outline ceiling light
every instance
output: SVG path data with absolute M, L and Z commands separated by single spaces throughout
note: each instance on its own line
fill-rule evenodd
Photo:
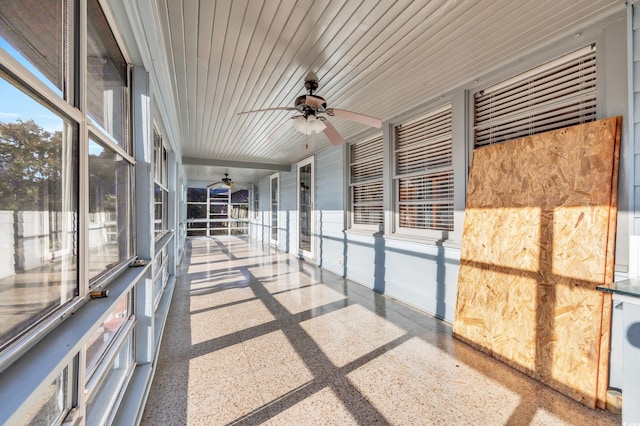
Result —
M 301 116 L 293 120 L 293 125 L 297 130 L 306 135 L 309 135 L 313 133 L 318 133 L 322 131 L 326 128 L 325 124 L 314 115 L 310 113 L 306 118 Z

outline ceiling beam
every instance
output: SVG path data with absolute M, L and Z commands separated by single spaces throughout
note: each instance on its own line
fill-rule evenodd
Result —
M 249 169 L 274 170 L 275 171 L 291 171 L 291 164 L 277 164 L 263 163 L 239 161 L 206 158 L 188 157 L 182 157 L 182 164 L 185 165 L 212 166 L 218 166 L 234 168 Z

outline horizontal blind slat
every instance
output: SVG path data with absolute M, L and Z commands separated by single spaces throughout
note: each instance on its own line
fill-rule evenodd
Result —
M 506 83 L 498 84 L 487 90 L 476 93 L 474 97 L 475 129 L 475 147 L 479 147 L 555 129 L 595 120 L 596 116 L 596 62 L 595 49 L 589 47 L 565 56 L 554 61 L 512 78 Z

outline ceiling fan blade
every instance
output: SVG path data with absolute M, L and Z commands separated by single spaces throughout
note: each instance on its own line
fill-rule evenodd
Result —
M 232 191 L 236 191 L 237 189 L 236 185 L 232 182 L 231 181 L 230 185 L 229 185 Z
M 340 109 L 329 108 L 325 111 L 328 115 L 346 119 L 352 121 L 367 125 L 373 127 L 377 128 L 381 128 L 381 124 L 382 124 L 380 119 L 362 114 Z
M 292 125 L 293 121 L 293 117 L 291 118 L 290 118 L 285 121 L 274 130 L 267 138 L 267 140 L 271 141 L 279 139 Z
M 322 106 L 326 101 L 322 98 L 311 95 L 307 95 L 305 101 L 306 105 L 311 106 L 316 108 Z
M 272 107 L 274 108 L 257 109 L 259 110 L 243 111 L 236 114 L 239 115 L 252 113 L 261 112 L 271 111 L 282 110 L 296 110 L 296 108 L 290 107 Z
M 334 127 L 327 119 L 322 122 L 325 124 L 326 128 L 324 129 L 324 133 L 330 141 L 332 145 L 337 146 L 344 144 L 344 140 Z
M 221 182 L 217 182 L 207 185 L 207 188 L 209 189 L 213 188 L 216 189 L 223 183 Z

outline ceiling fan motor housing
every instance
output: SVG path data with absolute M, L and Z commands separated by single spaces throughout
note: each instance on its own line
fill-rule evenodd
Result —
M 313 91 L 317 90 L 318 86 L 318 81 L 316 80 L 306 80 L 305 83 L 305 88 L 312 94 Z

